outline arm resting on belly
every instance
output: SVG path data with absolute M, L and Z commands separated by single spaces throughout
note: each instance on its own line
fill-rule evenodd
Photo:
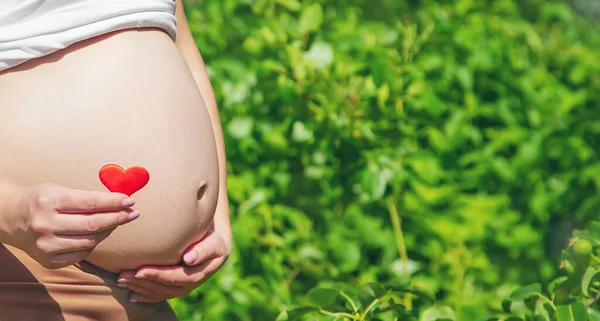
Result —
M 176 44 L 186 61 L 197 84 L 206 105 L 211 121 L 216 142 L 219 165 L 220 188 L 215 216 L 215 228 L 224 239 L 229 248 L 231 245 L 231 234 L 229 205 L 227 192 L 226 177 L 226 155 L 222 128 L 216 101 L 211 83 L 202 57 L 193 38 L 192 34 L 189 28 L 183 7 L 182 0 L 177 0 L 177 10 L 176 15 L 178 23 L 177 37 Z

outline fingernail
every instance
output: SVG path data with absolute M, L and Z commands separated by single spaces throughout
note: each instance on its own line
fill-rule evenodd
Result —
M 130 297 L 130 302 L 135 303 L 139 302 L 138 301 L 136 298 L 132 297 L 131 299 Z
M 183 258 L 185 262 L 185 263 L 190 264 L 194 263 L 197 257 L 196 253 L 195 251 L 191 251 L 187 253 L 186 253 Z
M 130 212 L 128 216 L 128 220 L 131 221 L 136 219 L 140 216 L 140 212 L 136 210 L 135 210 L 131 212 Z
M 146 278 L 146 275 L 142 274 L 137 274 L 136 273 L 135 278 L 139 279 L 143 279 Z
M 135 201 L 134 200 L 130 198 L 127 198 L 122 200 L 122 206 L 125 207 L 130 207 L 134 205 L 135 203 Z

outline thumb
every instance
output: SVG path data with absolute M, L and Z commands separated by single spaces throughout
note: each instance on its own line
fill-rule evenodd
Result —
M 224 254 L 225 246 L 224 242 L 217 233 L 212 233 L 211 235 L 205 238 L 198 243 L 189 248 L 186 252 L 183 257 L 184 262 L 190 266 L 194 266 L 212 258 L 217 257 Z
M 188 265 L 195 265 L 195 263 L 197 259 L 198 256 L 195 250 L 195 247 L 197 246 L 194 246 L 185 253 L 183 257 L 184 262 Z

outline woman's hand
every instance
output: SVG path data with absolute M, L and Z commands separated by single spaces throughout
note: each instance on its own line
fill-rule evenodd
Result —
M 160 267 L 146 266 L 134 271 L 124 271 L 119 275 L 118 285 L 133 290 L 129 299 L 133 302 L 157 302 L 187 295 L 206 281 L 223 266 L 230 254 L 230 241 L 226 236 L 222 236 L 214 227 L 214 223 L 202 240 L 188 248 L 183 256 L 185 264 L 169 267 Z
M 78 262 L 88 256 L 99 243 L 107 237 L 117 227 L 132 221 L 139 217 L 140 213 L 129 208 L 134 205 L 134 201 L 123 194 L 69 189 L 55 184 L 41 184 L 35 186 L 23 188 L 14 188 L 7 195 L 0 219 L 0 242 L 14 246 L 21 249 L 46 268 L 53 269 L 67 266 Z

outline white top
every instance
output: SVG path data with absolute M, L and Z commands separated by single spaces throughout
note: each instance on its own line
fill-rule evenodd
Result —
M 165 30 L 174 41 L 176 35 L 175 0 L 0 0 L 0 71 L 16 66 L 29 60 L 47 55 L 80 41 L 117 30 L 146 27 L 157 27 Z

